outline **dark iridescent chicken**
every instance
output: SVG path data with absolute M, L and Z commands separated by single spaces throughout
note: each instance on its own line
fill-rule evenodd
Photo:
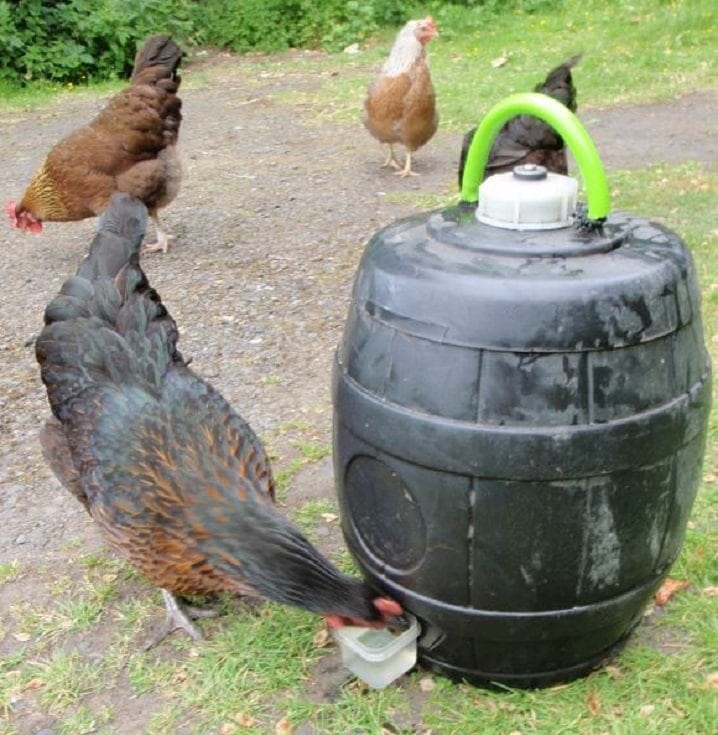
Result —
M 145 206 L 125 194 L 114 194 L 85 260 L 46 309 L 45 326 L 36 343 L 36 353 L 54 417 L 44 428 L 42 440 L 45 457 L 59 480 L 84 504 L 112 547 L 164 591 L 169 618 L 160 638 L 175 627 L 182 627 L 195 637 L 201 636 L 178 607 L 173 596 L 228 591 L 239 594 L 259 595 L 326 616 L 331 626 L 351 622 L 381 626 L 402 611 L 398 603 L 378 596 L 364 582 L 338 572 L 275 507 L 272 473 L 263 447 L 249 426 L 213 387 L 194 374 L 177 351 L 177 326 L 140 268 L 138 254 L 146 223 Z
M 544 166 L 551 172 L 559 174 L 567 174 L 568 170 L 566 152 L 563 139 L 553 128 L 537 118 L 530 115 L 520 115 L 508 121 L 497 136 L 492 146 L 484 173 L 484 178 L 499 173 L 512 171 L 516 165 L 535 164 Z M 572 57 L 550 71 L 544 81 L 535 87 L 534 91 L 549 95 L 569 108 L 572 112 L 576 112 L 576 90 L 573 84 L 571 70 L 581 59 L 581 54 Z M 461 188 L 466 157 L 476 131 L 476 126 L 464 135 L 459 165 L 458 180 Z

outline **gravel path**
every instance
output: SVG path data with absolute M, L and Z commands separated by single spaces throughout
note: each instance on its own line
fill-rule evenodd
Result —
M 148 255 L 142 265 L 180 326 L 182 354 L 193 357 L 193 368 L 216 384 L 273 448 L 280 466 L 293 454 L 293 436 L 329 444 L 331 432 L 329 381 L 333 352 L 342 331 L 353 275 L 367 238 L 380 227 L 415 210 L 407 201 L 419 193 L 452 193 L 461 135 L 442 131 L 415 158 L 420 177 L 401 180 L 379 167 L 382 152 L 358 123 L 318 122 L 310 107 L 277 103 L 272 93 L 288 82 L 277 75 L 258 85 L 249 60 L 225 60 L 213 69 L 207 87 L 183 90 L 185 120 L 181 135 L 186 180 L 176 201 L 164 214 L 163 221 L 177 237 L 168 255 Z M 0 564 L 18 560 L 23 576 L 11 585 L 0 585 L 0 611 L 23 599 L 43 599 L 50 581 L 79 554 L 103 545 L 81 506 L 60 489 L 41 458 L 36 433 L 49 410 L 30 343 L 41 325 L 44 306 L 78 265 L 93 235 L 94 220 L 77 223 L 48 225 L 41 236 L 28 236 L 3 226 L 0 303 L 0 545 Z M 640 168 L 654 162 L 718 161 L 715 127 L 718 91 L 688 96 L 670 103 L 580 112 L 608 167 Z M 36 110 L 0 114 L 0 159 L 4 161 L 1 198 L 16 198 L 50 146 L 64 133 L 89 119 L 103 101 L 71 99 Z M 288 503 L 294 507 L 310 497 L 332 496 L 332 477 L 328 458 L 294 478 Z M 0 626 L 0 656 L 14 651 L 19 644 Z M 291 78 L 309 90 L 319 81 L 308 66 L 305 79 Z M 42 723 L 29 717 L 16 725 L 29 734 Z M 335 526 L 324 543 L 339 543 Z

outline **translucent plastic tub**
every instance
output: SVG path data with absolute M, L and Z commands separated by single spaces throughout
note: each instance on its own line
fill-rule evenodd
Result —
M 406 615 L 409 625 L 407 629 L 398 633 L 393 633 L 386 629 L 379 630 L 365 627 L 346 626 L 332 631 L 340 647 L 343 665 L 371 687 L 377 689 L 382 689 L 414 666 L 417 658 L 417 638 L 419 634 L 419 625 L 413 616 Z

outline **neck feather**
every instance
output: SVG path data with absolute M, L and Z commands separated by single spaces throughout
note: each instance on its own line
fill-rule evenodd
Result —
M 411 29 L 408 33 L 402 32 L 397 39 L 392 49 L 389 57 L 383 67 L 383 72 L 391 75 L 395 75 L 407 72 L 416 60 L 424 56 L 424 48 Z

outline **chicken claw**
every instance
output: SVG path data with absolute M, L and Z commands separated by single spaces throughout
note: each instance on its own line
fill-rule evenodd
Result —
M 390 167 L 390 166 L 399 170 L 401 167 L 396 157 L 393 146 L 392 144 L 388 144 L 388 153 L 386 158 L 384 162 L 381 167 L 383 168 Z
M 216 617 L 220 614 L 216 610 L 202 609 L 190 606 L 183 606 L 173 594 L 162 588 L 162 594 L 166 605 L 167 613 L 164 623 L 156 633 L 142 649 L 146 651 L 157 645 L 176 629 L 183 629 L 193 640 L 204 640 L 204 635 L 198 627 L 192 623 L 191 619 Z
M 404 168 L 394 173 L 402 178 L 409 176 L 418 176 L 421 175 L 411 169 L 411 154 L 408 150 L 405 163 Z
M 144 248 L 145 252 L 161 252 L 165 254 L 168 252 L 170 241 L 174 239 L 174 236 L 168 234 L 160 225 L 159 218 L 156 212 L 150 212 L 150 215 L 154 221 L 157 235 L 157 239 L 155 243 L 146 244 Z

